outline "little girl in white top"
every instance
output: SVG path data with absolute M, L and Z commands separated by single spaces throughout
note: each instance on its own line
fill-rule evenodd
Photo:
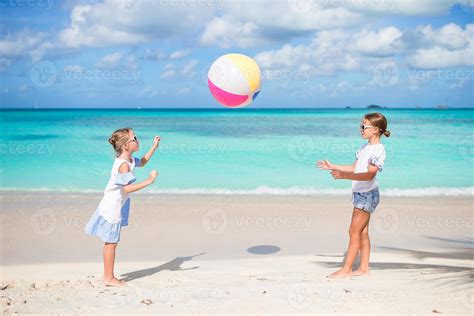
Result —
M 152 170 L 148 178 L 144 181 L 139 183 L 135 183 L 136 179 L 134 173 L 134 167 L 143 167 L 150 159 L 159 145 L 160 137 L 155 136 L 151 149 L 140 159 L 133 157 L 132 154 L 139 149 L 139 142 L 131 128 L 122 128 L 114 132 L 108 141 L 113 147 L 116 152 L 117 157 L 114 162 L 112 168 L 110 178 L 106 186 L 103 197 L 92 216 L 86 225 L 85 230 L 87 234 L 95 235 L 101 238 L 105 243 L 103 251 L 104 268 L 103 281 L 106 286 L 121 286 L 126 283 L 115 278 L 114 273 L 115 250 L 120 237 L 121 228 L 128 225 L 128 221 L 130 208 L 130 193 L 140 190 L 153 183 L 158 174 L 156 170 Z
M 368 113 L 363 118 L 360 127 L 361 137 L 369 141 L 358 148 L 356 155 L 356 161 L 351 165 L 335 165 L 326 160 L 316 162 L 318 167 L 323 170 L 331 170 L 331 174 L 334 179 L 347 179 L 352 180 L 352 196 L 353 210 L 352 219 L 349 231 L 350 240 L 345 261 L 342 268 L 327 277 L 334 278 L 369 275 L 370 241 L 368 231 L 370 216 L 375 210 L 380 201 L 380 195 L 376 175 L 378 171 L 382 171 L 385 158 L 385 151 L 384 146 L 379 142 L 382 135 L 389 137 L 391 132 L 387 130 L 387 120 L 381 113 Z M 352 266 L 356 257 L 360 253 L 360 266 L 356 271 L 352 271 Z

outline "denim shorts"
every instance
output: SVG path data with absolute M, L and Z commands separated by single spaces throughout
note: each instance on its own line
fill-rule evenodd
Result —
M 370 213 L 374 213 L 376 208 L 378 205 L 380 201 L 379 189 L 377 186 L 377 188 L 370 190 L 372 191 L 364 192 L 353 192 L 352 195 L 352 202 L 355 208 L 361 209 Z

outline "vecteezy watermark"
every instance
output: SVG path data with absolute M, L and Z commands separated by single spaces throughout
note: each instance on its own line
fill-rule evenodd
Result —
M 55 64 L 53 62 L 46 60 L 37 63 L 32 66 L 30 70 L 30 78 L 33 84 L 40 88 L 44 88 L 52 86 L 56 81 L 58 75 L 58 71 Z
M 474 228 L 474 217 L 453 217 L 445 216 L 427 217 L 412 215 L 405 218 L 407 226 L 414 226 L 418 228 L 461 228 L 465 227 L 470 228 Z
M 342 288 L 334 289 L 327 287 L 315 286 L 310 283 L 301 282 L 291 285 L 287 290 L 287 298 L 290 305 L 294 308 L 300 310 L 307 310 L 312 306 L 316 307 L 321 303 L 330 301 L 335 302 L 340 302 L 349 299 L 364 302 L 386 301 L 393 302 L 394 298 L 393 292 L 380 290 L 375 291 L 356 289 L 346 289 Z
M 118 10 L 126 14 L 134 14 L 136 13 L 141 9 L 142 5 L 142 0 L 114 0 Z
M 264 69 L 261 74 L 263 79 L 281 83 L 281 86 L 286 87 L 290 84 L 290 82 L 296 81 L 300 83 L 307 83 L 311 78 L 313 74 L 313 68 L 306 68 L 302 67 L 304 68 L 292 70 L 288 69 Z
M 156 303 L 165 304 L 175 304 L 180 303 L 197 304 L 207 302 L 214 302 L 217 300 L 222 300 L 224 296 L 224 291 L 213 288 L 203 288 L 175 289 L 171 288 L 155 289 L 148 289 L 134 285 L 130 283 L 126 287 L 124 296 L 115 296 L 117 303 L 121 304 L 126 303 L 127 305 L 152 304 Z
M 429 70 L 412 68 L 408 70 L 408 76 L 411 81 L 429 81 L 434 79 L 443 80 L 453 80 L 455 79 L 464 81 L 467 80 L 474 80 L 474 70 L 455 70 L 445 69 Z
M 375 83 L 381 87 L 388 87 L 396 85 L 399 81 L 400 77 L 400 70 L 397 63 L 394 61 L 388 61 L 383 63 L 382 63 L 375 66 L 372 71 L 372 75 L 374 83 Z
M 240 229 L 245 228 L 257 228 L 274 229 L 297 228 L 303 231 L 308 231 L 313 221 L 309 218 L 301 217 L 277 216 L 255 217 L 239 216 L 241 217 L 233 217 L 232 222 L 236 224 L 236 227 Z
M 220 209 L 211 209 L 204 212 L 201 217 L 201 226 L 205 232 L 210 234 L 217 235 L 224 233 L 227 229 L 228 225 L 228 219 L 227 214 L 224 210 Z
M 287 0 L 287 4 L 291 12 L 299 14 L 306 14 L 310 12 L 314 8 L 315 4 L 314 5 L 315 0 Z
M 304 231 L 308 231 L 311 226 L 312 222 L 311 218 L 292 216 L 229 216 L 223 209 L 212 209 L 203 213 L 201 217 L 201 225 L 204 231 L 212 235 L 222 234 L 227 231 L 230 227 L 235 230 L 239 231 L 249 229 L 266 229 L 270 230 L 287 229 L 293 228 Z
M 378 7 L 382 8 L 386 10 L 392 9 L 395 5 L 397 0 L 287 0 L 287 4 L 290 10 L 291 11 L 298 14 L 306 14 L 314 10 L 320 10 L 326 8 L 346 6 L 347 7 L 372 7 Z
M 58 78 L 61 78 L 67 80 L 104 80 L 125 81 L 134 84 L 138 82 L 141 72 L 139 69 L 101 69 L 97 68 L 91 69 L 84 69 L 80 66 L 65 66 L 62 70 L 58 70 L 56 64 L 48 60 L 43 60 L 33 65 L 29 72 L 32 83 L 39 88 L 46 88 L 51 86 L 57 82 Z
M 467 13 L 470 14 L 474 14 L 474 0 L 458 0 L 458 3 L 461 9 Z
M 20 8 L 29 7 L 35 7 L 42 8 L 51 9 L 53 5 L 54 0 L 0 0 L 0 8 L 3 7 L 16 7 Z
M 382 208 L 375 213 L 373 221 L 373 226 L 376 232 L 383 235 L 390 235 L 399 233 L 400 227 L 415 227 L 421 230 L 435 228 L 449 229 L 466 228 L 474 228 L 474 216 L 469 217 L 439 216 L 423 216 L 415 214 L 405 214 L 401 215 L 396 209 L 390 208 Z
M 56 214 L 54 211 L 47 209 L 43 209 L 35 212 L 30 218 L 30 226 L 34 232 L 40 235 L 48 235 L 52 233 L 56 228 L 57 222 L 58 222 Z
M 151 7 L 175 7 L 179 6 L 186 7 L 213 7 L 222 8 L 224 4 L 224 0 L 113 0 L 115 3 L 118 10 L 126 14 L 137 14 L 143 7 L 143 9 Z
M 50 209 L 41 209 L 31 214 L 30 221 L 30 226 L 34 232 L 40 235 L 50 235 L 60 226 L 77 229 L 84 229 L 90 217 L 89 216 L 85 217 L 78 214 L 74 209 L 66 210 L 62 210 L 61 214 L 59 214 L 55 211 Z M 134 231 L 138 230 L 140 225 L 140 218 L 136 215 L 128 217 L 127 225 L 122 224 L 127 227 L 127 229 Z
M 390 208 L 380 208 L 375 214 L 373 221 L 373 226 L 375 231 L 383 235 L 390 235 L 398 232 L 400 227 L 400 216 L 396 209 Z
M 296 161 L 301 162 L 309 160 L 314 155 L 315 149 L 315 144 L 311 136 L 300 135 L 302 136 L 296 136 L 291 138 L 287 146 L 287 151 L 290 157 Z
M 126 69 L 122 70 L 96 69 L 98 68 L 84 70 L 72 68 L 73 69 L 65 69 L 62 73 L 64 79 L 69 80 L 111 80 L 118 81 L 118 80 L 131 82 L 133 84 L 137 82 L 141 74 L 141 71 L 137 69 L 131 70 Z
M 0 154 L 26 154 L 43 155 L 47 155 L 49 158 L 53 153 L 55 149 L 55 144 L 41 144 L 43 143 L 38 144 L 34 143 L 26 144 L 19 143 L 12 141 L 8 141 L 4 142 L 0 142 Z
M 163 153 L 180 154 L 210 154 L 222 156 L 225 152 L 227 148 L 227 144 L 196 144 L 198 145 L 190 144 L 164 144 L 160 145 L 158 151 Z
M 291 285 L 287 290 L 287 298 L 289 303 L 293 308 L 298 309 L 305 309 L 311 306 L 315 299 L 315 295 L 313 287 L 310 283 L 305 283 L 301 282 L 296 284 Z

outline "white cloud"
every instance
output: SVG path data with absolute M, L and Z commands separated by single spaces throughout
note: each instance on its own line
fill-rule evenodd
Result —
M 157 90 L 149 86 L 145 86 L 142 90 L 138 92 L 136 96 L 142 98 L 147 98 L 156 96 L 158 94 Z
M 426 26 L 420 26 L 408 36 L 409 41 L 406 46 L 414 51 L 408 55 L 407 60 L 412 66 L 420 68 L 440 68 L 462 66 L 470 66 L 474 65 L 474 24 L 467 24 L 464 29 L 455 24 L 451 23 L 437 29 L 433 29 L 430 25 Z
M 169 59 L 180 59 L 189 55 L 190 53 L 190 51 L 188 50 L 177 50 L 179 51 L 174 51 L 174 52 L 170 54 Z
M 190 78 L 196 75 L 196 66 L 198 65 L 198 61 L 196 59 L 192 59 L 194 60 L 191 60 L 184 65 L 182 70 L 181 72 L 185 77 Z
M 380 17 L 395 15 L 433 15 L 447 13 L 453 5 L 457 4 L 457 0 L 421 0 L 417 1 L 401 0 L 373 0 L 369 1 L 353 0 L 273 0 L 270 5 L 268 1 L 229 1 L 224 3 L 222 14 L 216 16 L 208 22 L 200 38 L 200 43 L 204 45 L 214 45 L 224 48 L 236 47 L 241 48 L 259 47 L 272 42 L 287 42 L 294 38 L 301 37 L 319 31 L 346 28 L 361 25 L 374 16 Z M 382 34 L 373 34 L 375 38 L 389 40 L 398 35 L 394 29 L 388 29 Z
M 354 43 L 352 49 L 359 52 L 369 55 L 376 56 L 389 56 L 395 54 L 401 48 L 401 44 L 399 40 L 403 33 L 397 28 L 392 26 L 382 29 L 378 31 L 369 31 L 368 29 L 364 29 L 354 35 L 353 39 Z
M 237 47 L 245 48 L 257 46 L 258 43 L 263 46 L 264 39 L 258 36 L 257 25 L 251 22 L 240 22 L 228 17 L 215 17 L 209 22 L 200 38 L 200 43 L 204 45 L 216 45 L 222 48 Z
M 166 58 L 167 58 L 167 54 L 160 49 L 157 49 L 153 50 L 146 48 L 144 54 L 144 59 L 151 60 L 162 60 Z
M 121 52 L 114 52 L 116 53 L 109 54 L 105 56 L 99 61 L 95 65 L 96 68 L 101 69 L 123 69 L 134 70 L 138 68 L 138 65 L 134 56 L 132 55 L 126 55 Z
M 33 33 L 24 31 L 14 35 L 10 34 L 0 41 L 0 57 L 19 57 L 23 56 L 27 54 L 37 47 L 45 37 L 47 35 L 41 32 Z
M 160 79 L 167 79 L 175 77 L 176 73 L 176 70 L 175 70 L 173 65 L 169 64 L 167 66 L 166 64 L 164 70 L 160 75 Z
M 310 71 L 313 75 L 322 74 L 333 74 L 341 70 L 346 71 L 357 70 L 360 66 L 360 57 L 350 52 L 348 48 L 351 42 L 351 35 L 341 30 L 336 30 L 332 31 L 320 31 L 308 45 L 291 45 L 287 44 L 276 50 L 261 52 L 255 56 L 256 61 L 264 70 L 290 72 L 290 76 L 296 76 L 302 71 Z M 304 69 L 299 68 L 304 64 Z
M 436 15 L 448 13 L 451 7 L 458 4 L 460 0 L 419 0 L 415 1 L 411 0 L 356 0 L 335 0 L 331 1 L 321 0 L 314 0 L 329 6 L 347 7 L 345 8 L 367 14 L 374 13 L 388 15 L 405 15 L 409 16 L 418 15 Z
M 70 25 L 59 33 L 59 38 L 63 44 L 69 47 L 79 48 L 84 46 L 95 47 L 121 45 L 132 45 L 144 43 L 154 40 L 176 36 L 181 37 L 185 35 L 191 36 L 193 32 L 207 21 L 214 10 L 213 6 L 205 5 L 197 5 L 193 7 L 182 4 L 176 4 L 159 1 L 141 1 L 134 3 L 133 10 L 124 5 L 128 1 L 106 0 L 102 3 L 77 5 L 73 8 L 70 18 Z
M 96 67 L 99 68 L 112 69 L 117 67 L 123 56 L 123 54 L 119 52 L 117 52 L 104 56 L 96 65 Z
M 311 42 L 307 44 L 293 45 L 286 44 L 277 49 L 260 52 L 254 57 L 268 79 L 279 78 L 274 74 L 283 73 L 285 79 L 290 80 L 298 76 L 303 72 L 302 68 L 312 76 L 321 75 L 333 75 L 343 72 L 353 72 L 357 71 L 370 72 L 377 66 L 383 66 L 387 61 L 394 62 L 389 57 L 396 57 L 400 67 L 407 62 L 413 66 L 421 68 L 438 68 L 462 66 L 472 66 L 474 62 L 474 24 L 469 24 L 463 29 L 457 25 L 452 23 L 435 30 L 430 26 L 424 26 L 413 29 L 408 29 L 403 32 L 394 27 L 389 27 L 378 30 L 369 31 L 365 28 L 361 31 L 335 30 L 318 32 Z

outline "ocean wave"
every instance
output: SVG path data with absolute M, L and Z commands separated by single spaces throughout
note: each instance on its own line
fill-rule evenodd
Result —
M 197 188 L 181 189 L 177 188 L 163 189 L 147 189 L 141 192 L 137 192 L 138 194 L 157 193 L 155 194 L 198 195 L 280 195 L 284 196 L 293 195 L 309 196 L 328 195 L 350 195 L 351 189 L 332 189 L 310 188 L 295 187 L 287 188 L 279 188 L 273 187 L 261 186 L 255 189 L 239 190 L 235 189 L 215 188 Z M 386 196 L 414 197 L 425 196 L 474 196 L 474 187 L 463 187 L 459 188 L 441 187 L 430 187 L 426 188 L 415 188 L 411 189 L 391 188 L 381 189 L 381 195 Z M 61 189 L 41 188 L 34 188 L 30 189 L 18 188 L 0 188 L 0 191 L 4 191 L 9 192 L 13 191 L 24 192 L 49 192 L 72 193 L 102 193 L 104 190 L 65 188 Z

